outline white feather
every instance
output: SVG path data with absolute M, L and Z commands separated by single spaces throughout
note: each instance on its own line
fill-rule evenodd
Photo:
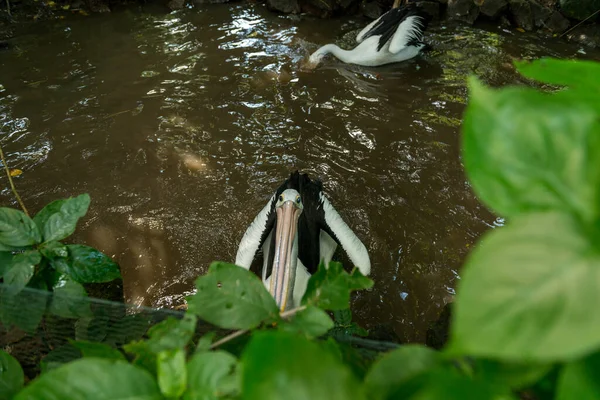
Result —
M 371 265 L 369 256 L 365 246 L 344 221 L 325 196 L 321 192 L 320 196 L 323 206 L 325 217 L 325 221 L 339 241 L 342 247 L 349 257 L 355 266 L 359 268 L 360 272 L 364 275 L 370 275 Z
M 400 23 L 390 42 L 389 52 L 393 53 L 397 53 L 406 47 L 407 47 L 409 41 L 414 38 L 421 40 L 422 36 L 422 25 L 421 18 L 417 16 L 410 16 Z
M 370 23 L 358 33 L 356 40 L 359 44 L 360 43 L 364 40 L 364 37 L 367 33 L 383 16 L 383 15 L 378 18 Z
M 267 204 L 255 218 L 246 231 L 240 243 L 236 257 L 235 264 L 246 269 L 250 269 L 254 257 L 259 248 L 260 240 L 266 225 L 271 204 L 274 199 L 274 194 Z

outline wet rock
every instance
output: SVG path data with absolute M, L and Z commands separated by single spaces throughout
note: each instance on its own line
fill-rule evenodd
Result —
M 439 20 L 440 14 L 440 4 L 436 2 L 430 1 L 418 1 L 414 3 L 417 5 L 416 6 L 431 16 L 433 20 Z
M 449 19 L 454 20 L 465 22 L 472 25 L 479 15 L 479 8 L 473 0 L 448 0 L 447 11 L 447 15 Z
M 595 12 L 600 9 L 600 0 L 560 0 L 560 7 L 561 11 L 566 17 L 573 18 L 578 20 L 582 20 L 587 18 Z
M 183 9 L 185 4 L 185 0 L 172 0 L 168 2 L 167 6 L 172 10 L 176 10 Z
M 480 13 L 490 18 L 495 19 L 501 16 L 503 12 L 507 9 L 508 5 L 508 0 L 484 0 L 480 7 Z
M 545 26 L 545 22 L 549 19 L 553 12 L 551 9 L 546 7 L 535 1 L 530 1 L 530 6 L 534 24 L 535 28 L 541 28 Z
M 555 33 L 561 33 L 568 29 L 570 25 L 570 23 L 568 19 L 564 17 L 561 13 L 557 11 L 553 11 L 549 18 L 545 22 L 545 26 L 550 32 Z
M 588 25 L 583 25 L 574 29 L 566 35 L 569 40 L 570 41 L 582 44 L 588 47 L 595 48 L 600 48 L 600 25 L 594 24 Z
M 86 2 L 87 8 L 91 11 L 95 13 L 106 13 L 110 12 L 110 9 L 106 3 L 105 3 L 101 0 L 87 0 Z
M 534 21 L 530 2 L 527 0 L 509 0 L 509 13 L 516 26 L 521 28 L 527 31 L 532 31 L 534 28 Z
M 300 6 L 298 0 L 267 0 L 267 7 L 272 10 L 288 14 L 291 13 L 300 13 Z
M 376 2 L 372 1 L 374 2 L 365 2 L 361 3 L 361 8 L 362 14 L 368 18 L 373 19 L 373 20 L 377 18 L 382 15 L 383 11 L 382 7 Z
M 336 5 L 335 0 L 306 0 L 302 5 L 302 11 L 318 16 L 322 18 L 327 18 L 333 15 L 333 14 L 336 9 Z
M 9 49 L 10 46 L 8 41 L 6 41 L 0 40 L 0 51 Z
M 338 7 L 345 11 L 347 11 L 357 5 L 357 4 L 356 0 L 336 0 L 336 3 Z

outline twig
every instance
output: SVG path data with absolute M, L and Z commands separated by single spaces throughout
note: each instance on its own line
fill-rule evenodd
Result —
M 7 176 L 9 180 L 12 191 L 16 198 L 24 213 L 28 216 L 30 216 L 21 198 L 16 189 L 13 181 L 6 161 L 1 146 L 0 147 L 0 157 L 4 166 Z
M 597 14 L 600 13 L 600 9 L 598 10 L 571 28 L 569 29 L 559 36 L 559 38 L 563 37 L 565 35 L 583 23 Z
M 243 330 L 236 331 L 232 333 L 213 343 L 210 347 L 211 350 L 248 332 L 248 328 Z M 290 310 L 283 312 L 280 315 L 281 318 L 286 318 L 292 316 L 306 308 L 306 306 L 299 306 L 301 307 L 294 308 Z
M 10 4 L 10 0 L 6 0 L 6 4 L 7 12 L 10 18 L 11 17 L 12 17 Z

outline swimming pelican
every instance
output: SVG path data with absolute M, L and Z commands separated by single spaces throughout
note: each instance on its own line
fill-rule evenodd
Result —
M 371 267 L 369 256 L 365 246 L 342 219 L 323 193 L 321 181 L 310 179 L 307 174 L 300 174 L 296 170 L 277 190 L 247 229 L 239 245 L 235 264 L 249 270 L 251 265 L 261 245 L 263 250 L 262 280 L 282 311 L 299 306 L 306 289 L 309 278 L 318 268 L 319 263 L 323 261 L 328 264 L 339 244 L 363 275 L 369 275 Z
M 314 68 L 330 53 L 345 63 L 356 64 L 366 66 L 375 66 L 404 61 L 416 56 L 426 45 L 423 41 L 423 33 L 429 23 L 429 16 L 412 3 L 399 7 L 400 1 L 396 0 L 392 9 L 385 13 L 362 29 L 355 39 L 359 45 L 352 50 L 344 50 L 334 44 L 327 44 L 318 49 L 309 57 L 308 66 Z

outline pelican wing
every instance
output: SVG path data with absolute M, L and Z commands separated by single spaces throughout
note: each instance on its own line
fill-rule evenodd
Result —
M 323 207 L 325 223 L 323 229 L 335 240 L 336 240 L 348 255 L 353 264 L 358 268 L 363 275 L 369 275 L 371 268 L 370 259 L 366 247 L 343 220 L 339 214 L 324 195 L 321 192 L 320 197 Z
M 383 15 L 376 19 L 370 23 L 364 28 L 359 32 L 356 38 L 357 43 L 361 43 L 367 37 L 367 33 L 371 33 L 370 32 L 375 25 L 379 24 L 381 20 L 384 16 L 386 14 L 383 14 Z
M 423 32 L 426 26 L 426 21 L 424 17 L 419 15 L 410 15 L 403 19 L 403 20 L 398 26 L 391 39 L 389 50 L 392 53 L 396 53 L 408 46 L 413 46 L 422 42 L 423 36 Z
M 235 264 L 246 269 L 250 269 L 253 260 L 261 246 L 262 246 L 269 235 L 274 225 L 275 215 L 272 211 L 274 209 L 275 199 L 275 195 L 274 195 L 256 217 L 247 229 L 240 243 L 236 257 Z

